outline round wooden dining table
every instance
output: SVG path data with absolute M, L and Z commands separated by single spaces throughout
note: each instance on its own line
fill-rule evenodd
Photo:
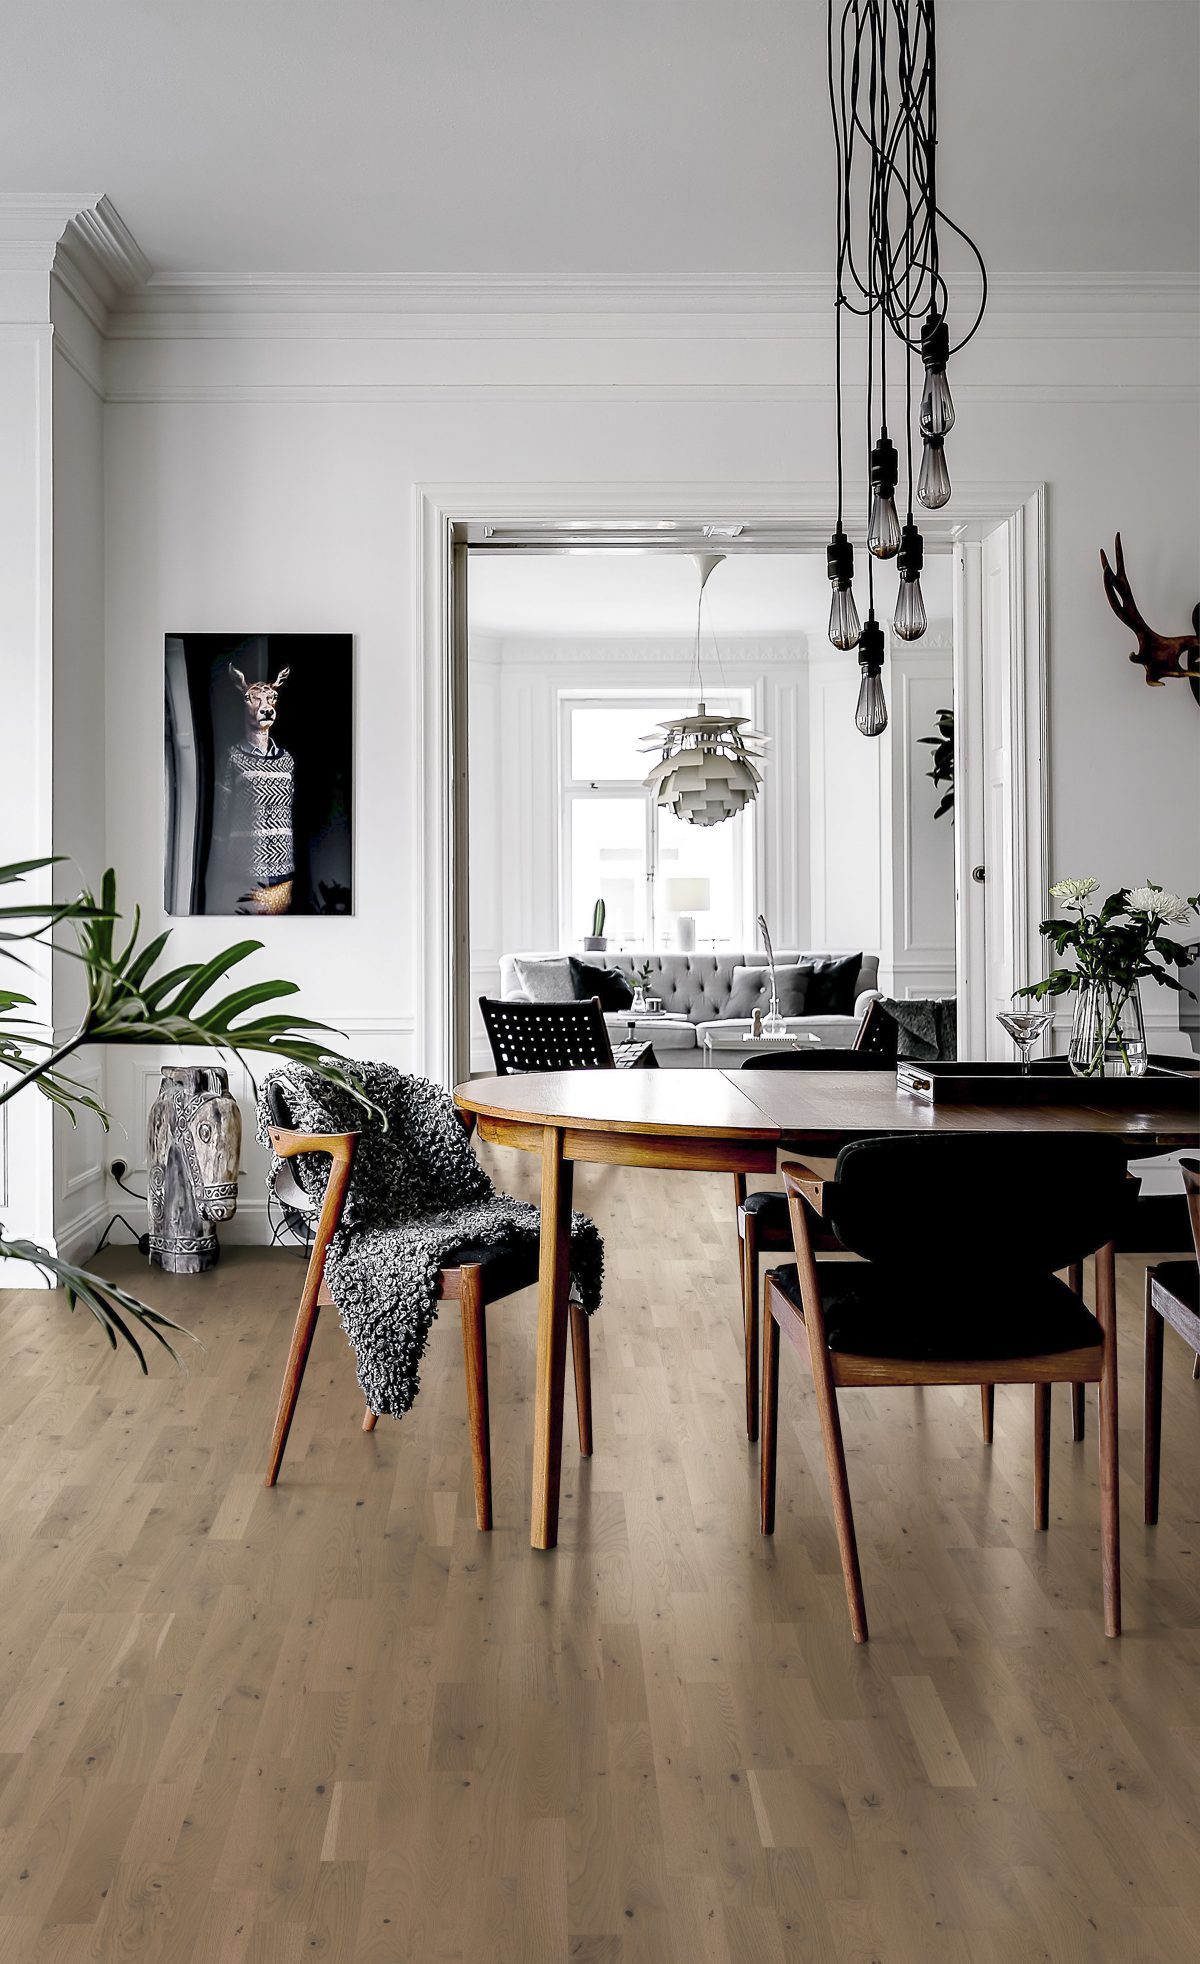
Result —
M 852 1139 L 901 1133 L 987 1132 L 1101 1134 L 1121 1139 L 1135 1155 L 1200 1145 L 1200 1110 L 1156 1101 L 1153 1078 L 1141 1079 L 1131 1104 L 1127 1085 L 1114 1092 L 1112 1104 L 1075 1102 L 1066 1083 L 1062 1102 L 929 1103 L 900 1088 L 891 1073 L 584 1070 L 473 1079 L 455 1089 L 457 1105 L 474 1116 L 481 1139 L 541 1156 L 541 1211 L 531 1543 L 536 1549 L 551 1549 L 557 1542 L 569 1285 L 569 1232 L 575 1162 L 678 1170 L 773 1174 L 780 1146 L 831 1157 Z

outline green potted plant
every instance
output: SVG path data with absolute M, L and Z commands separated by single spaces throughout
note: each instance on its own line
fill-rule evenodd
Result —
M 29 966 L 14 944 L 36 945 L 78 958 L 86 982 L 86 1005 L 75 1032 L 57 1044 L 24 1014 L 34 1000 L 23 992 L 0 987 L 0 1108 L 34 1086 L 76 1124 L 82 1111 L 92 1112 L 107 1132 L 112 1121 L 100 1101 L 63 1070 L 73 1053 L 88 1043 L 202 1046 L 306 1064 L 363 1099 L 351 1063 L 316 1040 L 329 1026 L 289 1014 L 261 1013 L 264 1005 L 298 992 L 296 983 L 272 979 L 243 986 L 205 1005 L 204 1001 L 233 968 L 264 945 L 246 939 L 201 963 L 188 963 L 164 970 L 159 966 L 171 935 L 167 930 L 140 947 L 140 910 L 135 909 L 129 938 L 118 946 L 116 878 L 111 869 L 105 873 L 98 900 L 85 888 L 74 901 L 41 904 L 22 899 L 0 907 L 0 955 L 17 966 Z M 138 1335 L 152 1337 L 175 1356 L 168 1332 L 179 1334 L 179 1325 L 113 1282 L 66 1261 L 29 1240 L 5 1237 L 0 1227 L 0 1261 L 25 1262 L 65 1289 L 71 1309 L 81 1302 L 103 1328 L 114 1350 L 120 1340 L 131 1348 L 143 1372 L 148 1368 Z M 60 862 L 41 858 L 0 866 L 0 886 L 20 885 L 25 877 Z M 74 937 L 74 946 L 53 939 L 64 924 Z
M 1176 992 L 1189 993 L 1169 970 L 1187 964 L 1188 948 L 1160 932 L 1165 925 L 1185 922 L 1200 903 L 1200 896 L 1180 897 L 1153 883 L 1112 893 L 1097 910 L 1087 905 L 1100 882 L 1087 878 L 1059 880 L 1050 889 L 1051 896 L 1064 902 L 1070 918 L 1043 920 L 1040 930 L 1059 955 L 1072 954 L 1074 967 L 1054 969 L 1045 979 L 1015 992 L 1041 1000 L 1072 992 L 1076 995 L 1068 1056 L 1073 1073 L 1082 1077 L 1142 1075 L 1146 1068 L 1146 1044 L 1139 983 L 1148 976 Z
M 607 940 L 604 932 L 606 916 L 606 906 L 603 898 L 598 898 L 595 903 L 593 917 L 592 932 L 583 936 L 583 950 L 590 952 L 604 952 L 607 946 Z

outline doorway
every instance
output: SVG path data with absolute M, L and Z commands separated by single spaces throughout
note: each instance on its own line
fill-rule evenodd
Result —
M 665 521 L 646 512 L 647 493 L 629 491 L 586 520 L 578 519 L 579 487 L 542 488 L 535 493 L 486 487 L 439 488 L 419 496 L 422 769 L 418 789 L 418 822 L 428 880 L 426 930 L 421 962 L 420 1059 L 428 1074 L 453 1083 L 470 1072 L 472 990 L 469 727 L 469 564 L 507 556 L 686 553 L 721 549 L 731 556 L 823 553 L 827 498 L 812 494 L 758 493 L 755 522 L 699 516 L 729 510 L 734 494 L 692 487 L 654 496 L 655 508 L 693 513 Z M 945 553 L 951 573 L 951 648 L 955 707 L 954 974 L 962 1052 L 979 1056 L 1001 1054 L 999 1033 L 989 1028 L 992 997 L 1042 973 L 1037 927 L 1045 885 L 1043 493 L 996 492 L 958 494 L 955 525 L 928 525 L 927 550 Z M 1007 744 L 1008 774 L 985 794 L 987 749 L 1003 752 Z M 505 756 L 500 767 L 519 784 L 518 759 Z

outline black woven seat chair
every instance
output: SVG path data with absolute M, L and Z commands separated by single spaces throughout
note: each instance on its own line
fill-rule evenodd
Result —
M 549 1003 L 479 997 L 479 1006 L 498 1075 L 611 1068 L 657 1068 L 651 1042 L 628 1042 L 613 1049 L 598 997 Z
M 842 1148 L 832 1180 L 796 1163 L 783 1166 L 797 1260 L 768 1274 L 764 1331 L 760 1526 L 764 1535 L 774 1532 L 780 1335 L 785 1335 L 812 1371 L 854 1639 L 865 1642 L 868 1632 L 837 1397 L 839 1387 L 1031 1383 L 1035 1399 L 1035 1522 L 1043 1530 L 1049 1521 L 1049 1403 L 1053 1382 L 1098 1382 L 1102 1576 L 1106 1635 L 1120 1634 L 1120 1596 L 1114 1233 L 1127 1204 L 1125 1153 L 1119 1142 L 1099 1137 L 979 1136 L 866 1139 Z M 1055 1274 L 1096 1253 L 1097 1315 Z M 815 1261 L 814 1221 L 861 1261 L 852 1264 Z
M 791 1228 L 786 1194 L 766 1188 L 748 1192 L 745 1174 L 734 1174 L 735 1200 L 745 1347 L 746 1434 L 751 1443 L 758 1439 L 759 1393 L 760 1257 L 765 1254 L 792 1252 Z M 894 1059 L 881 1052 L 815 1047 L 749 1056 L 739 1067 L 744 1070 L 783 1070 L 894 1071 Z

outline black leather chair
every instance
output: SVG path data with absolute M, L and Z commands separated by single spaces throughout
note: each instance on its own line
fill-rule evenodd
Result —
M 793 1252 L 787 1197 L 777 1190 L 747 1191 L 746 1175 L 737 1173 L 734 1177 L 745 1350 L 746 1435 L 752 1443 L 758 1439 L 759 1400 L 760 1257 L 765 1254 Z M 812 1047 L 749 1056 L 740 1066 L 743 1070 L 780 1070 L 895 1071 L 894 1059 L 885 1054 L 858 1050 Z
M 1102 1576 L 1106 1635 L 1120 1632 L 1120 1598 L 1114 1236 L 1128 1203 L 1124 1150 L 1118 1142 L 1098 1137 L 1063 1139 L 1030 1134 L 867 1139 L 842 1148 L 832 1180 L 794 1162 L 783 1166 L 797 1260 L 768 1274 L 764 1334 L 760 1525 L 764 1535 L 774 1532 L 780 1335 L 785 1334 L 812 1371 L 854 1639 L 863 1643 L 868 1633 L 837 1398 L 842 1386 L 1026 1383 L 1035 1386 L 1035 1521 L 1044 1530 L 1049 1520 L 1049 1403 L 1054 1381 L 1099 1383 Z M 1097 1315 L 1056 1274 L 1096 1252 Z M 818 1264 L 812 1231 L 814 1221 L 860 1262 Z

